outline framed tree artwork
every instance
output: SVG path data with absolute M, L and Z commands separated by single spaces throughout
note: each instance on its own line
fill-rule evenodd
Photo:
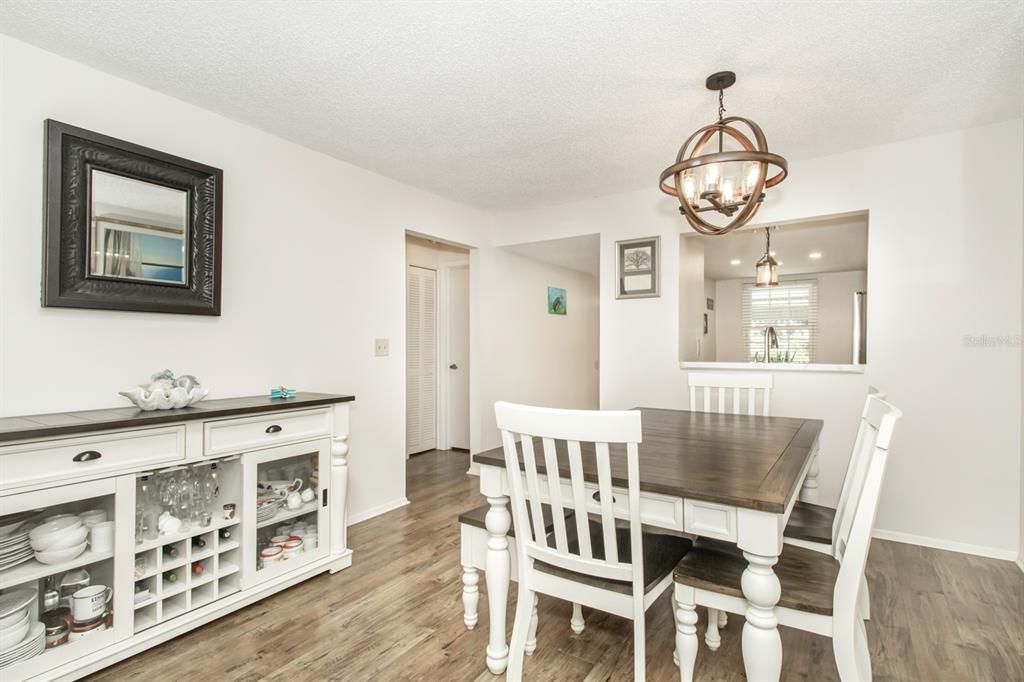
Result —
M 46 204 L 42 298 L 43 306 L 211 315 L 220 315 L 223 172 L 219 169 L 49 119 L 46 123 Z
M 660 236 L 616 242 L 617 270 L 616 298 L 632 298 L 655 297 L 660 295 L 659 285 L 660 273 Z

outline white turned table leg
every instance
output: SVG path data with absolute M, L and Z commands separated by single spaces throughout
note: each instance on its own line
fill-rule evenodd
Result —
M 815 504 L 819 503 L 819 483 L 818 479 L 820 471 L 819 469 L 818 454 L 816 450 L 811 459 L 807 473 L 802 485 L 799 495 L 799 499 L 804 502 Z
M 778 682 L 781 674 L 782 648 L 775 608 L 781 596 L 780 583 L 772 568 L 778 562 L 778 556 L 766 556 L 744 551 L 748 566 L 740 579 L 744 596 L 748 602 L 742 634 L 742 648 L 746 678 L 752 682 Z
M 478 589 L 479 577 L 478 571 L 475 567 L 463 566 L 463 577 L 462 575 L 463 589 L 462 598 L 464 609 L 464 622 L 467 628 L 471 630 L 476 626 L 478 619 L 479 587 Z
M 509 498 L 505 496 L 488 496 L 487 500 L 490 506 L 485 518 L 485 524 L 488 535 L 488 546 L 485 567 L 489 616 L 489 641 L 486 653 L 487 666 L 493 674 L 501 674 L 506 669 L 508 661 L 508 645 L 506 637 L 506 622 L 507 602 L 510 580 L 510 558 L 507 535 L 511 525 L 511 518 L 508 507 Z
M 536 639 L 538 623 L 538 596 L 534 593 L 531 617 L 524 650 L 526 655 L 532 655 L 535 651 L 537 647 L 537 639 Z
M 582 612 L 582 606 L 578 603 L 572 603 L 572 616 L 570 622 L 571 629 L 576 634 L 582 634 L 585 628 L 585 621 Z

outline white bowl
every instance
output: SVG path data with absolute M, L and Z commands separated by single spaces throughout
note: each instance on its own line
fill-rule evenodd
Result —
M 81 543 L 87 539 L 89 532 L 89 528 L 84 525 L 70 528 L 42 537 L 37 540 L 30 542 L 32 549 L 38 552 L 50 551 L 66 549 L 73 547 Z
M 77 546 L 65 549 L 41 552 L 35 552 L 35 558 L 42 563 L 47 564 L 57 564 L 69 561 L 77 557 L 85 551 L 87 543 L 83 542 Z
M 175 387 L 169 395 L 161 391 L 150 391 L 146 388 L 139 387 L 128 391 L 119 392 L 119 394 L 127 398 L 141 409 L 146 411 L 183 408 L 201 401 L 208 393 L 208 389 L 204 387 L 196 387 L 188 391 L 181 387 Z
M 77 528 L 83 525 L 82 521 L 76 516 L 67 516 L 48 521 L 38 526 L 30 532 L 29 537 L 32 542 L 53 540 L 52 536 L 69 529 Z
M 29 614 L 26 612 L 21 620 L 11 626 L 0 631 L 0 652 L 4 652 L 12 648 L 23 641 L 30 628 Z
M 0 630 L 5 630 L 27 617 L 29 612 L 28 606 L 27 606 L 0 618 Z

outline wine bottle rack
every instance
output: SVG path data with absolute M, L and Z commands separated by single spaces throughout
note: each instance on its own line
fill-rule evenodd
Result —
M 136 545 L 135 558 L 147 558 L 147 571 L 135 579 L 136 584 L 143 582 L 149 584 L 150 596 L 134 604 L 134 632 L 138 632 L 204 606 L 218 599 L 234 593 L 240 589 L 239 572 L 242 559 L 240 553 L 240 527 L 238 518 L 216 522 L 207 527 L 198 527 L 185 532 L 164 536 Z M 204 567 L 200 575 L 193 572 L 192 565 L 197 562 Z M 193 538 L 201 538 L 206 544 L 201 548 L 193 545 Z M 174 547 L 177 556 L 167 556 L 164 547 Z M 220 530 L 230 530 L 230 538 L 220 537 Z M 173 581 L 168 578 L 169 573 L 177 577 Z

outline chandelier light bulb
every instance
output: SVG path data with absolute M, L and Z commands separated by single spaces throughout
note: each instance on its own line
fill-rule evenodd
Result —
M 691 204 L 695 204 L 697 195 L 697 182 L 692 172 L 683 173 L 682 184 L 683 197 Z
M 718 189 L 720 174 L 720 164 L 711 164 L 707 166 L 705 175 L 706 187 L 706 191 L 711 192 L 717 191 Z
M 734 184 L 733 179 L 729 178 L 722 181 L 722 203 L 729 204 L 734 202 Z

